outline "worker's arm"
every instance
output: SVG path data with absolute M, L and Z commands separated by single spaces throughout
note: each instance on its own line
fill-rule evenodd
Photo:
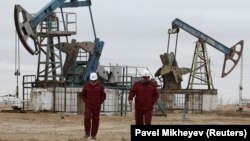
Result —
M 132 104 L 133 98 L 136 94 L 136 85 L 133 85 L 129 93 L 128 100 L 129 100 L 129 104 Z
M 155 87 L 155 90 L 153 94 L 153 101 L 154 103 L 158 100 L 159 96 L 159 95 L 157 88 L 157 84 Z
M 102 87 L 101 92 L 101 103 L 105 102 L 103 101 L 106 100 L 106 94 L 104 90 L 104 87 Z
M 158 99 L 159 97 L 159 94 L 157 90 L 154 92 L 153 99 L 154 104 Z
M 86 94 L 85 86 L 83 86 L 82 91 L 81 97 L 84 103 L 86 103 L 87 99 Z

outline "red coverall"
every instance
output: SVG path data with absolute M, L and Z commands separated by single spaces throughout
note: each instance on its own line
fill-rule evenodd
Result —
M 154 82 L 150 81 L 148 83 L 144 84 L 143 85 L 142 81 L 137 81 L 132 87 L 129 94 L 128 100 L 133 100 L 134 95 L 135 97 L 135 117 L 136 125 L 151 125 L 152 116 L 152 112 L 154 103 L 158 100 L 159 96 L 159 94 L 157 90 L 157 86 Z
M 96 85 L 92 85 L 89 81 L 89 83 L 85 84 L 82 90 L 82 99 L 85 104 L 84 121 L 85 130 L 85 134 L 90 135 L 93 137 L 95 137 L 98 131 L 99 123 L 99 117 L 101 106 L 101 105 L 104 101 L 106 98 L 106 92 L 105 94 L 103 85 L 98 82 L 97 83 Z M 92 128 L 91 126 L 92 124 Z

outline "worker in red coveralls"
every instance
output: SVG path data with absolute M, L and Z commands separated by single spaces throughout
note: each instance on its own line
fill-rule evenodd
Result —
M 91 137 L 91 139 L 96 139 L 97 131 L 98 133 L 99 121 L 99 117 L 101 108 L 101 104 L 103 103 L 106 98 L 106 94 L 104 91 L 104 86 L 100 83 L 97 81 L 98 77 L 96 73 L 91 73 L 89 78 L 90 80 L 90 82 L 89 82 L 83 86 L 82 93 L 82 99 L 85 104 L 84 119 L 85 134 L 84 139 L 87 139 L 90 135 Z
M 155 81 L 150 80 L 150 73 L 147 69 L 143 71 L 142 80 L 135 82 L 130 90 L 128 99 L 130 104 L 132 104 L 133 99 L 135 96 L 135 119 L 136 125 L 151 125 L 152 115 L 153 107 L 159 97 L 159 94 L 157 89 L 157 85 Z

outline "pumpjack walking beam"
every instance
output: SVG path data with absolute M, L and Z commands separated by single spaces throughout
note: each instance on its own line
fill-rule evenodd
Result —
M 15 5 L 14 14 L 14 19 L 17 33 L 23 45 L 29 53 L 33 55 L 38 53 L 37 38 L 36 29 L 39 24 L 47 17 L 54 12 L 57 8 L 61 7 L 62 8 L 72 7 L 89 6 L 91 5 L 91 1 L 90 0 L 82 1 L 74 0 L 70 0 L 70 2 L 64 2 L 67 0 L 52 0 L 38 12 L 33 16 L 29 13 L 22 7 L 19 5 Z M 35 49 L 32 48 L 27 42 L 29 38 L 30 38 L 34 41 Z
M 198 30 L 186 23 L 177 18 L 172 22 L 172 29 L 169 30 L 169 33 L 175 33 L 179 32 L 179 28 L 182 29 L 196 37 L 202 42 L 208 43 L 210 45 L 216 49 L 220 51 L 225 54 L 225 57 L 222 72 L 221 76 L 222 78 L 229 74 L 235 67 L 239 61 L 242 54 L 243 49 L 244 41 L 242 40 L 237 43 L 230 48 L 224 45 L 212 38 Z M 233 65 L 227 72 L 226 70 L 226 65 L 228 61 L 232 60 Z M 239 49 L 237 49 L 238 47 L 239 45 Z

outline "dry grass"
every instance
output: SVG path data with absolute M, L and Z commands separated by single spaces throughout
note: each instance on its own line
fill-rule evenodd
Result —
M 12 113 L 0 112 L 0 141 L 83 141 L 83 115 L 64 114 L 62 119 L 62 115 L 58 113 L 35 113 L 31 112 L 21 113 Z M 199 114 L 198 113 L 194 114 L 190 113 L 183 115 L 183 112 L 176 112 L 168 113 L 168 117 L 160 116 L 154 116 L 152 123 L 160 125 L 165 125 L 172 124 L 170 125 L 189 124 L 250 124 L 250 108 L 244 108 L 242 112 L 237 111 L 237 107 L 233 106 L 219 107 L 217 111 L 207 113 Z M 114 116 L 100 115 L 100 126 L 99 131 L 97 137 L 99 141 L 130 141 L 130 125 L 134 124 L 134 120 L 133 113 L 130 113 L 126 116 Z

